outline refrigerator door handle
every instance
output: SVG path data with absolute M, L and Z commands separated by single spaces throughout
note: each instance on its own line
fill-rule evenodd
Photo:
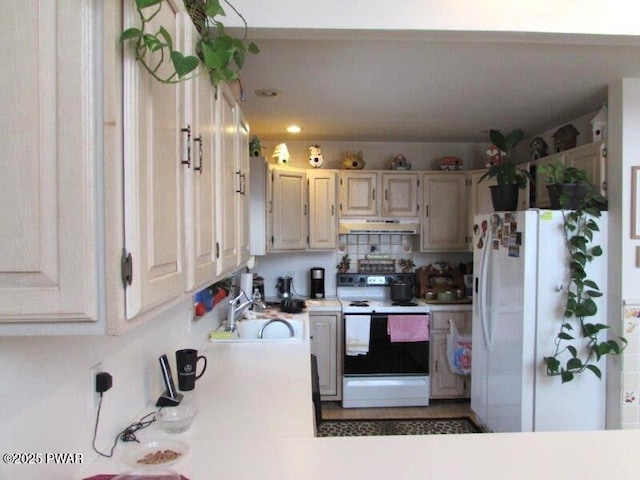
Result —
M 485 242 L 482 254 L 480 277 L 479 311 L 485 345 L 488 351 L 491 351 L 492 345 L 488 322 L 487 301 L 489 258 L 489 252 L 491 241 L 491 237 Z

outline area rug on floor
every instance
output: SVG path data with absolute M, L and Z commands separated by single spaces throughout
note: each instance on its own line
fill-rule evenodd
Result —
M 366 436 L 414 435 L 449 434 L 482 433 L 481 429 L 468 417 L 439 419 L 372 419 L 350 420 L 323 420 L 318 428 L 318 437 Z

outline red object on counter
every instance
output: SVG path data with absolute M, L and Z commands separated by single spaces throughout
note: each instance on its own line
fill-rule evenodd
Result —
M 224 288 L 220 287 L 219 289 L 213 297 L 212 306 L 214 306 L 222 300 L 228 295 L 228 291 Z
M 206 311 L 206 307 L 204 303 L 202 302 L 196 302 L 194 308 L 194 314 L 199 317 L 205 315 Z

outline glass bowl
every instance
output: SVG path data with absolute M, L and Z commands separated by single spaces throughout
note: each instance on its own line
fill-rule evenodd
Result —
M 174 407 L 163 407 L 156 415 L 156 420 L 160 428 L 165 432 L 175 434 L 184 432 L 189 429 L 197 413 L 197 411 L 195 407 L 188 405 L 179 405 Z
M 182 476 L 173 470 L 167 469 L 157 469 L 155 470 L 142 470 L 130 471 L 122 473 L 113 478 L 112 480 L 156 480 L 160 479 L 165 480 L 180 480 Z

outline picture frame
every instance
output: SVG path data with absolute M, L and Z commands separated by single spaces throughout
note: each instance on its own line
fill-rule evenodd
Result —
M 630 234 L 632 239 L 640 239 L 640 166 L 633 166 L 632 169 L 631 182 L 632 180 L 631 189 L 631 232 Z

